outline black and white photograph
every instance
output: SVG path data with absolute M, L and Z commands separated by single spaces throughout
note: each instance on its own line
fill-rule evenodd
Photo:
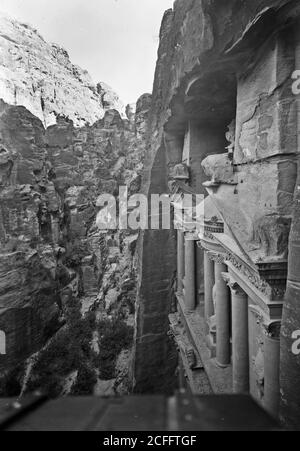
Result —
M 164 447 L 200 447 L 203 432 L 246 431 L 300 432 L 300 0 L 0 0 L 0 432 L 96 432 L 85 446 L 86 450 Z

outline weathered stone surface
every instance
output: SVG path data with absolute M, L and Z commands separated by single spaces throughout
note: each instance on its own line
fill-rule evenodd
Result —
M 177 363 L 177 355 L 172 342 L 167 335 L 169 326 L 168 321 L 168 314 L 171 308 L 172 290 L 175 278 L 176 264 L 176 244 L 174 238 L 174 231 L 170 230 L 159 231 L 151 230 L 146 230 L 141 233 L 138 245 L 138 263 L 139 273 L 136 320 L 136 336 L 133 366 L 134 390 L 138 392 L 161 393 L 171 392 L 175 384 L 174 374 Z M 147 194 L 167 192 L 167 180 L 165 176 L 166 159 L 162 148 L 152 165 L 145 168 L 151 173 L 151 183 Z
M 299 380 L 300 368 L 299 338 L 300 324 L 300 218 L 300 168 L 298 160 L 297 179 L 294 195 L 293 212 L 292 224 L 289 243 L 289 263 L 287 287 L 283 312 L 280 344 L 281 348 L 280 353 L 280 382 L 281 394 L 280 417 L 286 427 L 299 430 L 300 420 L 300 386 L 294 381 Z M 300 63 L 300 50 L 299 17 L 295 27 L 296 53 L 296 68 Z M 299 134 L 300 126 L 300 105 L 298 96 L 297 101 L 297 125 L 298 133 L 297 146 L 299 152 L 300 146 Z
M 228 154 L 222 154 L 220 155 L 212 155 L 204 159 L 201 163 L 204 169 L 206 175 L 212 182 L 219 183 L 230 183 L 235 182 L 235 176 L 233 167 L 232 163 L 228 157 Z
M 167 189 L 164 183 L 176 165 L 183 162 L 189 165 L 191 187 L 198 193 L 204 192 L 203 183 L 211 180 L 209 191 L 225 223 L 226 231 L 236 239 L 246 254 L 254 261 L 280 260 L 286 258 L 292 208 L 293 193 L 296 181 L 296 158 L 290 154 L 296 154 L 295 104 L 291 91 L 290 77 L 294 61 L 290 37 L 286 32 L 278 33 L 269 45 L 264 45 L 268 35 L 273 34 L 278 9 L 290 2 L 278 0 L 256 0 L 249 2 L 176 0 L 173 9 L 165 12 L 160 33 L 160 44 L 146 138 L 149 153 L 142 185 L 145 193 L 162 192 Z M 163 231 L 155 233 L 147 232 L 142 234 L 138 246 L 141 264 L 138 304 L 136 346 L 134 366 L 136 389 L 152 391 L 156 382 L 161 387 L 154 368 L 163 365 L 169 369 L 165 333 L 158 334 L 163 328 L 161 319 L 154 325 L 155 310 L 166 317 L 168 310 L 160 305 L 161 293 L 166 297 L 164 304 L 170 307 L 171 286 L 167 288 L 164 281 L 172 279 L 171 263 L 175 240 Z M 227 129 L 234 121 L 237 114 L 236 141 L 233 155 L 233 137 L 230 141 L 230 155 L 223 155 L 228 148 Z M 166 270 L 160 273 L 153 268 L 145 271 L 145 265 L 152 265 L 153 259 L 159 259 Z M 151 355 L 146 361 L 141 358 L 151 349 L 150 340 L 154 340 Z M 257 28 L 263 37 L 255 41 Z M 159 246 L 163 246 L 167 256 L 160 254 Z M 205 173 L 200 165 L 203 160 Z M 255 30 L 251 36 L 250 28 Z
M 55 276 L 43 260 L 43 256 L 34 250 L 31 255 L 24 252 L 16 252 L 12 254 L 0 254 L 0 329 L 6 333 L 6 354 L 2 361 L 5 369 L 17 364 L 44 345 L 59 326 L 58 322 L 60 314 Z
M 211 168 L 206 172 L 220 183 L 219 187 L 209 189 L 213 200 L 233 235 L 241 246 L 254 262 L 283 258 L 287 258 L 287 250 L 292 211 L 293 198 L 297 169 L 296 161 L 290 160 L 268 161 L 245 165 L 236 168 L 233 174 L 232 167 L 225 165 L 220 168 L 214 169 L 214 165 L 209 158 L 203 164 Z
M 57 44 L 48 44 L 38 32 L 29 25 L 20 23 L 1 14 L 0 19 L 0 98 L 12 105 L 23 105 L 47 126 L 55 123 L 58 115 L 62 114 L 71 119 L 77 127 L 88 123 L 92 124 L 99 119 L 103 117 L 105 110 L 114 108 L 119 110 L 125 119 L 125 108 L 119 98 L 106 83 L 95 84 L 86 70 L 72 64 L 69 58 L 68 52 Z
M 102 119 L 91 126 L 75 128 L 72 121 L 62 116 L 58 117 L 57 124 L 49 127 L 45 130 L 40 120 L 23 107 L 11 106 L 0 101 L 0 143 L 1 147 L 0 166 L 1 181 L 0 188 L 0 328 L 6 335 L 7 356 L 1 356 L 1 370 L 9 370 L 46 345 L 46 351 L 49 338 L 67 321 L 66 328 L 71 327 L 68 323 L 68 310 L 77 306 L 81 298 L 90 311 L 106 304 L 107 312 L 99 310 L 99 320 L 110 320 L 121 317 L 132 325 L 136 292 L 135 274 L 133 261 L 137 236 L 117 231 L 109 233 L 99 231 L 95 222 L 98 209 L 96 205 L 97 197 L 102 193 L 118 194 L 118 185 L 127 185 L 131 193 L 139 189 L 145 151 L 143 139 L 136 136 L 136 129 L 115 110 L 108 110 Z M 32 382 L 36 377 L 33 369 L 28 380 Z M 120 375 L 119 382 L 123 385 L 123 379 Z M 38 356 L 34 361 L 38 366 Z
M 136 132 L 138 136 L 144 138 L 147 131 L 147 126 L 148 116 L 151 105 L 152 99 L 152 95 L 150 94 L 143 94 L 138 100 L 136 106 L 135 116 L 135 120 Z
M 234 160 L 236 164 L 244 163 L 248 161 L 254 161 L 284 153 L 297 153 L 296 128 L 296 108 L 295 97 L 292 92 L 292 74 L 294 70 L 293 40 L 287 32 L 272 41 L 250 74 L 241 75 L 238 85 L 236 142 Z

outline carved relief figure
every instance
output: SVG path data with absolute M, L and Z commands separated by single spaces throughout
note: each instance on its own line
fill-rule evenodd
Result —
M 259 249 L 260 247 L 266 256 L 270 256 L 283 258 L 287 258 L 288 242 L 290 226 L 290 218 L 287 218 L 273 215 L 263 217 L 257 220 L 254 225 L 254 241 Z

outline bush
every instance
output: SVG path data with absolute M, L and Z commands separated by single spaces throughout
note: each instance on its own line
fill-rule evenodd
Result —
M 115 319 L 112 321 L 101 321 L 99 325 L 100 345 L 100 354 L 97 358 L 97 365 L 99 368 L 99 374 L 101 379 L 108 380 L 115 378 L 115 367 L 117 358 L 121 351 L 130 347 L 133 340 L 133 328 L 128 326 L 121 319 Z
M 64 243 L 62 247 L 65 247 L 66 253 L 64 257 L 64 261 L 65 265 L 71 268 L 77 268 L 80 264 L 83 258 L 90 254 L 89 253 L 87 247 L 85 243 L 83 243 L 83 238 L 78 231 L 72 231 L 67 234 L 64 238 L 63 243 Z
M 18 365 L 18 366 L 10 371 L 2 377 L 0 379 L 0 396 L 3 397 L 16 397 L 20 395 L 22 388 L 21 383 L 24 372 L 24 368 L 23 365 Z
M 93 395 L 94 387 L 97 382 L 97 378 L 96 376 L 95 371 L 86 365 L 81 365 L 79 368 L 76 382 L 75 384 L 72 388 L 71 394 L 76 396 Z
M 62 381 L 64 376 L 66 376 L 76 369 L 80 361 L 79 351 L 77 343 L 73 343 L 69 329 L 64 329 L 59 332 L 46 349 L 40 352 L 38 359 L 33 369 L 33 375 L 28 384 L 27 389 L 29 391 L 40 389 L 51 397 L 56 397 L 60 395 L 62 388 Z
M 88 255 L 88 252 L 85 245 L 79 240 L 77 240 L 67 244 L 66 248 L 65 261 L 66 266 L 67 266 L 71 268 L 77 268 L 81 263 L 82 259 Z
M 57 334 L 50 343 L 47 348 L 40 352 L 38 359 L 33 369 L 33 375 L 28 384 L 27 391 L 32 391 L 38 389 L 42 390 L 51 397 L 56 397 L 60 395 L 62 390 L 64 378 L 74 371 L 79 370 L 79 384 L 76 392 L 85 393 L 84 384 L 84 378 L 81 374 L 88 374 L 88 367 L 90 363 L 94 358 L 94 354 L 91 348 L 91 343 L 93 336 L 93 330 L 92 326 L 96 315 L 92 312 L 82 319 L 78 304 L 67 308 L 67 325 L 61 330 Z M 89 393 L 92 382 L 92 375 L 90 374 L 86 381 L 87 387 L 86 389 Z

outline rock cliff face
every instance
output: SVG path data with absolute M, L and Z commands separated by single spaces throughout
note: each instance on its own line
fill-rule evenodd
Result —
M 222 185 L 213 197 L 224 217 L 226 226 L 252 261 L 275 261 L 286 258 L 297 169 L 296 160 L 297 151 L 295 125 L 296 121 L 294 96 L 291 91 L 291 74 L 295 67 L 291 37 L 284 31 L 268 43 L 248 35 L 249 29 L 258 26 L 265 38 L 273 30 L 278 10 L 293 2 L 281 0 L 230 1 L 208 0 L 176 0 L 173 9 L 166 11 L 162 23 L 147 139 L 148 155 L 143 186 L 146 193 L 167 192 L 168 177 L 174 167 L 186 157 L 190 166 L 191 186 L 199 193 L 207 193 L 202 184 L 208 180 L 213 166 L 213 177 L 219 177 L 218 168 L 222 166 Z M 161 373 L 154 368 L 169 369 L 168 376 L 172 382 L 173 355 L 167 338 L 167 316 L 172 306 L 173 280 L 176 263 L 175 241 L 173 231 L 147 231 L 141 236 L 139 252 L 141 262 L 137 322 L 137 334 L 134 371 L 137 391 L 153 391 L 155 387 L 163 388 Z M 229 178 L 233 176 L 232 162 L 225 153 L 227 128 L 236 119 L 233 141 L 237 139 L 234 157 L 234 182 Z M 149 262 L 159 260 L 164 271 L 158 272 Z M 150 358 L 144 359 L 150 347 L 153 351 Z M 230 167 L 230 176 L 226 175 L 226 165 Z M 244 202 L 238 203 L 238 193 Z M 198 186 L 193 182 L 198 179 Z
M 41 120 L 46 127 L 55 123 L 58 115 L 62 114 L 71 119 L 75 126 L 81 126 L 89 123 L 92 124 L 103 117 L 106 110 L 116 108 L 125 119 L 125 108 L 116 93 L 107 85 L 101 82 L 96 85 L 91 78 L 88 72 L 75 65 L 71 62 L 67 51 L 56 44 L 48 44 L 38 32 L 29 25 L 20 23 L 0 14 L 0 97 L 7 103 L 13 105 L 23 105 L 33 114 Z
M 29 26 L 1 17 L 0 48 L 0 329 L 1 333 L 0 386 L 2 395 L 20 394 L 41 386 L 53 396 L 71 393 L 78 394 L 96 393 L 107 394 L 128 392 L 130 384 L 128 372 L 132 346 L 136 291 L 136 276 L 134 260 L 137 234 L 126 231 L 100 231 L 96 224 L 98 196 L 106 192 L 117 197 L 120 185 L 127 186 L 130 195 L 140 190 L 145 152 L 144 134 L 151 95 L 142 96 L 137 103 L 137 112 L 133 105 L 127 107 L 127 117 L 117 96 L 103 82 L 95 86 L 87 73 L 70 63 L 67 52 L 57 46 L 47 44 L 39 34 Z
M 127 186 L 130 194 L 139 191 L 145 150 L 143 136 L 146 107 L 142 98 L 139 102 L 141 112 L 124 121 L 116 110 L 108 110 L 103 118 L 91 126 L 75 128 L 71 120 L 58 116 L 56 125 L 44 129 L 43 124 L 25 108 L 0 103 L 0 301 L 0 330 L 4 331 L 6 339 L 6 354 L 0 356 L 0 367 L 2 371 L 2 394 L 11 390 L 7 377 L 12 378 L 10 370 L 14 370 L 15 383 L 12 393 L 45 385 L 52 395 L 70 392 L 81 393 L 88 389 L 84 382 L 86 372 L 92 386 L 101 394 L 102 380 L 110 382 L 110 393 L 114 389 L 127 390 L 128 371 L 133 329 L 136 289 L 134 258 L 137 235 L 126 231 L 101 231 L 96 227 L 97 199 L 100 194 L 109 193 L 118 196 L 118 186 Z M 29 372 L 24 374 L 24 361 L 29 358 L 28 364 Z M 81 327 L 81 336 L 73 335 Z M 74 351 L 79 357 L 72 361 Z

